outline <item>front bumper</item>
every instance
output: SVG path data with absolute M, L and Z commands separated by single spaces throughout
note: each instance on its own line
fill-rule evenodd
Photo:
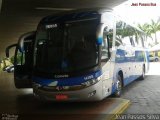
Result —
M 46 90 L 42 89 L 39 88 L 34 86 L 34 83 L 33 86 L 33 90 L 35 97 L 41 100 L 50 101 L 98 101 L 103 99 L 104 98 L 102 92 L 102 82 L 101 80 L 95 84 L 90 86 L 83 89 L 78 90 L 66 91 L 61 90 L 57 91 Z M 67 97 L 67 99 L 57 100 L 56 96 L 58 95 L 66 95 Z

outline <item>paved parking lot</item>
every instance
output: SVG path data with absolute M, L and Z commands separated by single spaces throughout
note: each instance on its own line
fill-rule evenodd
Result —
M 13 75 L 12 73 L 0 72 L 0 120 L 17 120 L 17 116 L 19 120 L 50 120 L 48 119 L 57 120 L 83 120 L 106 120 L 111 117 L 113 117 L 112 115 L 114 114 L 123 112 L 123 110 L 125 110 L 129 104 L 129 100 L 125 100 L 120 98 L 119 99 L 115 98 L 107 98 L 102 101 L 98 102 L 50 102 L 46 102 L 38 101 L 38 100 L 34 98 L 33 94 L 32 89 L 16 89 L 14 85 Z
M 148 73 L 146 74 L 149 75 L 160 75 L 160 61 L 158 62 L 150 62 L 150 69 Z
M 60 108 L 64 108 L 65 104 L 71 111 L 71 108 L 76 108 L 77 110 L 84 106 L 89 107 L 87 106 L 93 107 L 93 103 L 75 103 L 59 104 L 55 103 L 49 104 L 43 104 L 34 99 L 31 89 L 22 89 L 24 90 L 15 89 L 13 79 L 13 75 L 11 74 L 7 74 L 9 75 L 0 75 L 1 79 L 0 89 L 1 96 L 0 103 L 1 101 L 0 112 L 1 113 L 50 113 L 54 113 L 53 108 L 58 107 L 60 110 Z M 159 72 L 160 66 L 160 62 L 158 63 L 151 63 L 150 70 L 147 75 L 145 79 L 146 80 L 139 80 L 135 81 L 129 85 L 124 88 L 123 93 L 121 98 L 127 99 L 131 101 L 131 103 L 130 107 L 126 110 L 125 114 L 129 114 L 138 113 L 138 114 L 145 113 L 155 114 L 156 113 L 160 113 L 160 70 Z M 97 104 L 101 104 L 101 102 L 100 103 L 94 103 L 94 106 L 97 106 Z M 100 111 L 100 107 L 99 109 L 95 109 L 96 112 L 96 110 Z M 104 103 L 105 99 L 104 101 L 103 100 L 102 103 Z M 108 99 L 107 97 L 106 100 Z
M 131 100 L 131 104 L 129 108 L 126 110 L 125 114 L 139 114 L 148 113 L 153 114 L 160 113 L 160 62 L 154 63 L 154 62 L 150 64 L 150 70 L 146 76 L 145 80 L 139 80 L 135 81 L 129 85 L 125 87 L 123 91 L 122 98 L 128 99 Z

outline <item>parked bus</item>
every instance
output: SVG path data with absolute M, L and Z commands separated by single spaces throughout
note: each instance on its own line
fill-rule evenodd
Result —
M 110 95 L 120 97 L 122 90 L 122 88 L 138 78 L 144 79 L 145 74 L 148 70 L 149 66 L 148 53 L 145 48 L 145 34 L 135 27 L 125 22 L 110 9 L 97 10 L 93 9 L 85 9 L 83 10 L 76 10 L 69 12 L 62 13 L 45 17 L 39 23 L 36 31 L 30 32 L 25 34 L 20 37 L 18 42 L 16 45 L 14 64 L 15 69 L 14 74 L 14 80 L 16 88 L 33 88 L 33 92 L 36 97 L 42 100 L 61 101 L 96 101 L 101 100 Z M 9 56 L 10 45 L 6 50 L 7 58 Z

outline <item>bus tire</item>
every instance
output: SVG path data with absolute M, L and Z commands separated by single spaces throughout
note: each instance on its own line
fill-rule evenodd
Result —
M 122 79 L 120 75 L 118 75 L 117 78 L 116 86 L 117 88 L 114 94 L 113 93 L 114 97 L 120 97 L 122 92 Z
M 144 80 L 145 76 L 145 66 L 143 64 L 142 70 L 142 74 L 139 79 L 142 80 Z

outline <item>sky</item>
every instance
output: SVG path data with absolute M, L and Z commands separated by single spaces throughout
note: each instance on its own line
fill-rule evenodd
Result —
M 156 21 L 160 15 L 160 0 L 128 0 L 128 1 L 123 3 L 120 5 L 115 7 L 114 9 L 120 16 L 124 17 L 131 22 L 136 24 L 138 23 L 143 24 L 151 21 L 151 19 L 155 20 Z M 134 4 L 134 6 L 131 5 Z M 147 6 L 144 6 L 145 5 Z
M 136 25 L 139 24 L 150 23 L 152 18 L 155 21 L 160 20 L 160 0 L 128 0 L 128 1 L 123 3 L 118 6 L 117 5 L 114 9 L 115 12 L 124 18 L 129 22 Z M 154 46 L 154 41 L 150 38 L 149 37 L 147 41 L 149 46 L 149 44 L 150 44 Z M 158 31 L 157 33 L 157 37 L 159 44 L 160 42 L 160 31 Z M 152 33 L 152 38 L 155 39 L 155 35 L 153 34 Z M 147 6 L 144 6 L 145 5 Z

